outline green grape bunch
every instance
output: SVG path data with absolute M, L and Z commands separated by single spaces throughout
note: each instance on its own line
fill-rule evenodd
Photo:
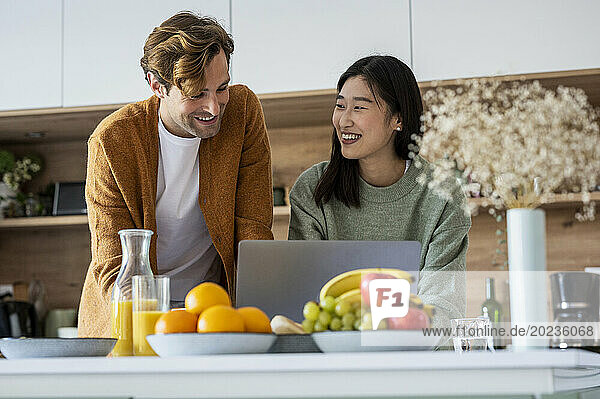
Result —
M 337 299 L 332 296 L 326 296 L 321 303 L 310 301 L 305 304 L 303 310 L 304 319 L 302 322 L 302 326 L 305 332 L 309 333 L 327 331 L 360 331 L 366 329 L 371 329 L 370 322 L 370 314 L 366 309 L 362 309 L 360 302 L 350 302 Z M 369 323 L 363 321 L 368 319 Z

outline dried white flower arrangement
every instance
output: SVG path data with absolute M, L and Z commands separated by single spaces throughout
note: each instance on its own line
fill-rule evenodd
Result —
M 555 193 L 582 193 L 584 212 L 576 216 L 580 220 L 594 220 L 594 206 L 589 194 L 600 182 L 600 134 L 598 121 L 599 113 L 589 103 L 582 89 L 559 87 L 554 91 L 542 87 L 539 82 L 509 81 L 496 78 L 485 78 L 461 81 L 454 87 L 434 87 L 424 94 L 425 112 L 422 118 L 424 137 L 414 136 L 422 156 L 434 163 L 433 181 L 427 183 L 444 197 L 449 197 L 442 182 L 459 174 L 464 191 L 468 194 L 477 192 L 486 198 L 484 205 L 493 205 L 496 209 L 533 208 L 553 200 Z M 477 213 L 477 205 L 470 203 L 469 213 Z M 424 176 L 419 180 L 425 184 Z

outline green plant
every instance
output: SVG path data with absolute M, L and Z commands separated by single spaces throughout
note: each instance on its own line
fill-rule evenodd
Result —
M 11 171 L 14 169 L 15 165 L 15 159 L 14 155 L 10 152 L 5 150 L 0 150 L 0 175 L 2 175 L 6 172 Z
M 34 176 L 42 170 L 43 163 L 40 157 L 33 155 L 25 155 L 22 159 L 16 160 L 12 169 L 2 172 L 2 181 L 15 191 L 18 192 L 20 186 L 24 183 L 31 180 Z

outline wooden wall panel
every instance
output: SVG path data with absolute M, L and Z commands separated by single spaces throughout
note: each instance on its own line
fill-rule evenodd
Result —
M 595 266 L 600 266 L 600 217 L 591 222 L 577 222 L 574 218 L 576 208 L 553 208 L 546 210 L 546 216 L 547 262 L 549 270 L 582 270 L 586 267 Z M 483 213 L 473 218 L 473 224 L 469 236 L 470 240 L 467 258 L 467 264 L 470 270 L 493 270 L 492 263 L 497 239 L 495 232 L 497 228 L 506 229 L 505 221 L 499 223 L 488 214 Z
M 272 153 L 273 183 L 275 187 L 291 187 L 302 172 L 317 163 L 329 159 L 330 155 L 332 128 L 333 129 L 331 125 L 323 125 L 319 126 L 300 127 L 281 129 L 269 129 L 269 137 Z
M 68 227 L 40 229 L 24 229 L 4 230 L 0 231 L 0 283 L 12 283 L 16 281 L 22 281 L 29 282 L 34 279 L 40 279 L 46 287 L 47 295 L 47 304 L 49 308 L 70 308 L 78 306 L 84 279 L 91 258 L 90 245 L 90 237 L 87 225 L 81 225 Z
M 285 215 L 274 216 L 274 220 L 272 230 L 275 240 L 287 240 L 289 223 L 289 216 Z

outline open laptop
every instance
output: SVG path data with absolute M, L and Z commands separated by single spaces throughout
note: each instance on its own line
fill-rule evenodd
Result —
M 236 299 L 236 306 L 256 306 L 266 312 L 269 317 L 280 314 L 297 321 L 303 320 L 302 311 L 305 302 L 312 300 L 317 301 L 322 286 L 331 278 L 344 272 L 357 269 L 378 267 L 395 268 L 411 272 L 415 281 L 411 286 L 411 292 L 416 293 L 420 261 L 421 244 L 416 241 L 291 241 L 248 240 L 239 242 Z

